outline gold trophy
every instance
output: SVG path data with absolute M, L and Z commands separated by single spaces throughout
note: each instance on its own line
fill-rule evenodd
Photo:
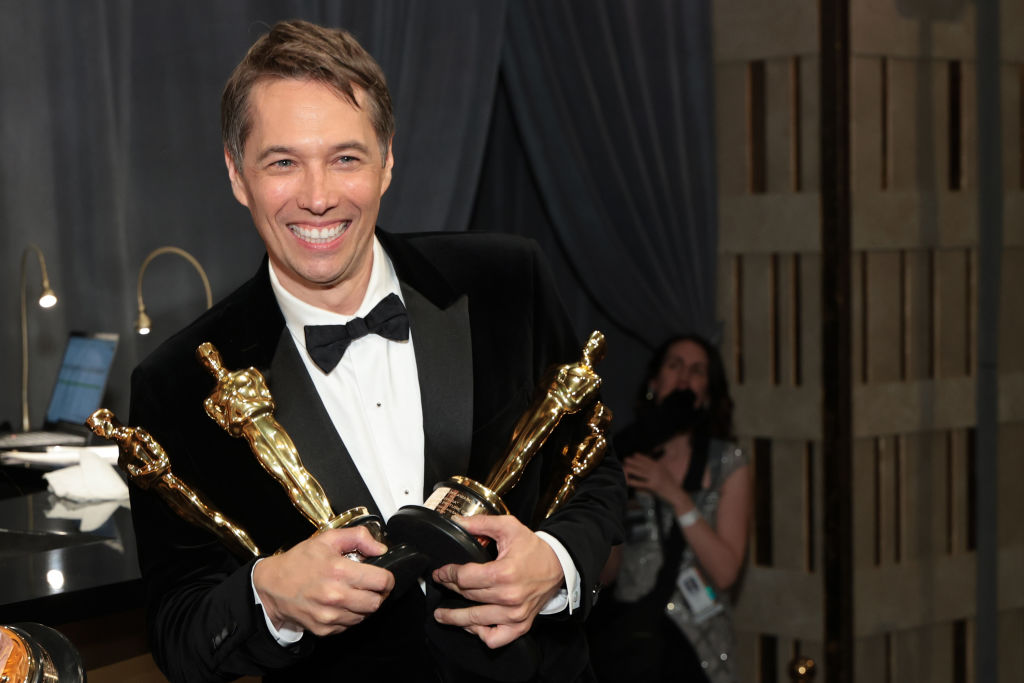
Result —
M 432 494 L 422 506 L 411 505 L 402 507 L 390 519 L 388 525 L 389 535 L 397 541 L 414 545 L 431 558 L 429 568 L 435 568 L 447 563 L 484 562 L 494 559 L 496 552 L 491 539 L 472 536 L 451 518 L 487 514 L 503 515 L 510 513 L 502 498 L 521 478 L 523 470 L 540 449 L 565 415 L 574 414 L 594 402 L 601 380 L 592 367 L 604 357 L 605 343 L 603 334 L 595 330 L 584 347 L 580 361 L 555 367 L 545 375 L 538 388 L 542 390 L 515 425 L 506 457 L 495 467 L 485 484 L 457 475 L 436 485 Z
M 169 458 L 159 443 L 145 430 L 139 427 L 129 427 L 121 424 L 110 410 L 102 408 L 91 414 L 85 423 L 99 436 L 117 442 L 119 450 L 118 467 L 126 473 L 130 481 L 143 490 L 152 490 L 160 496 L 174 512 L 187 521 L 210 531 L 236 554 L 244 558 L 260 556 L 260 551 L 246 531 L 240 528 L 218 510 L 207 504 L 196 491 L 172 473 Z
M 230 372 L 224 367 L 218 350 L 210 342 L 204 342 L 197 349 L 197 357 L 218 382 L 204 404 L 207 414 L 232 436 L 246 439 L 261 465 L 284 488 L 292 503 L 316 528 L 318 533 L 329 529 L 363 526 L 379 541 L 388 544 L 380 517 L 370 513 L 366 507 L 359 506 L 335 515 L 322 486 L 304 467 L 293 441 L 273 415 L 275 404 L 262 373 L 253 367 Z M 348 553 L 348 558 L 389 569 L 396 577 L 395 594 L 412 582 L 423 568 L 421 556 L 407 545 L 393 545 L 381 556 L 367 558 L 356 552 Z
M 572 458 L 568 463 L 569 471 L 560 487 L 554 494 L 544 516 L 545 520 L 562 507 L 575 490 L 576 483 L 591 472 L 603 459 L 608 443 L 606 432 L 612 418 L 612 411 L 599 401 L 594 404 L 585 425 L 586 433 L 582 440 L 575 447 Z M 563 457 L 568 457 L 571 447 L 567 445 L 563 450 Z

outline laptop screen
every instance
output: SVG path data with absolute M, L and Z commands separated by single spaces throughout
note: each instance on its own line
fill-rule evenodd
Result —
M 112 333 L 89 333 L 71 332 L 45 419 L 46 424 L 71 423 L 80 426 L 100 406 L 115 354 L 118 336 Z

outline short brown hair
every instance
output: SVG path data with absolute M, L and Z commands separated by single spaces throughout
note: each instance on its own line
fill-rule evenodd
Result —
M 385 163 L 389 144 L 394 132 L 395 124 L 391 99 L 382 68 L 353 36 L 344 30 L 324 27 L 303 20 L 292 20 L 278 23 L 256 41 L 232 73 L 222 94 L 221 107 L 222 140 L 235 165 L 241 165 L 244 145 L 252 126 L 249 96 L 253 87 L 262 80 L 280 78 L 313 80 L 329 86 L 355 106 L 359 106 L 354 88 L 358 87 L 367 93 L 368 111 Z

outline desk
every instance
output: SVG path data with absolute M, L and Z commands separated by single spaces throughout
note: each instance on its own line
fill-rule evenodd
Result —
M 91 532 L 81 533 L 78 520 L 58 519 L 51 517 L 58 502 L 48 491 L 0 500 L 0 623 L 35 621 L 51 626 L 65 634 L 79 650 L 87 670 L 106 665 L 146 653 L 142 589 L 130 512 L 126 507 L 120 507 L 101 525 Z

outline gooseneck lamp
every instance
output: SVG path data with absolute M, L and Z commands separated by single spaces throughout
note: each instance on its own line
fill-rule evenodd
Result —
M 28 350 L 26 282 L 28 257 L 33 250 L 37 256 L 41 272 L 42 291 L 38 301 L 39 306 L 45 309 L 53 307 L 57 302 L 57 297 L 50 285 L 43 254 L 40 248 L 34 244 L 28 244 L 23 251 L 20 264 L 20 321 L 22 344 L 22 354 L 21 361 L 22 369 L 21 388 L 22 430 L 27 432 L 30 428 L 30 418 L 28 396 L 29 356 Z
M 178 247 L 172 246 L 162 246 L 149 253 L 142 263 L 138 274 L 137 291 L 138 315 L 135 326 L 136 331 L 141 335 L 147 335 L 151 330 L 152 321 L 145 311 L 142 291 L 143 277 L 145 271 L 150 262 L 156 257 L 166 253 L 175 254 L 187 260 L 197 271 L 202 281 L 205 291 L 207 309 L 212 306 L 212 298 L 210 285 L 206 274 L 200 263 L 188 252 Z

